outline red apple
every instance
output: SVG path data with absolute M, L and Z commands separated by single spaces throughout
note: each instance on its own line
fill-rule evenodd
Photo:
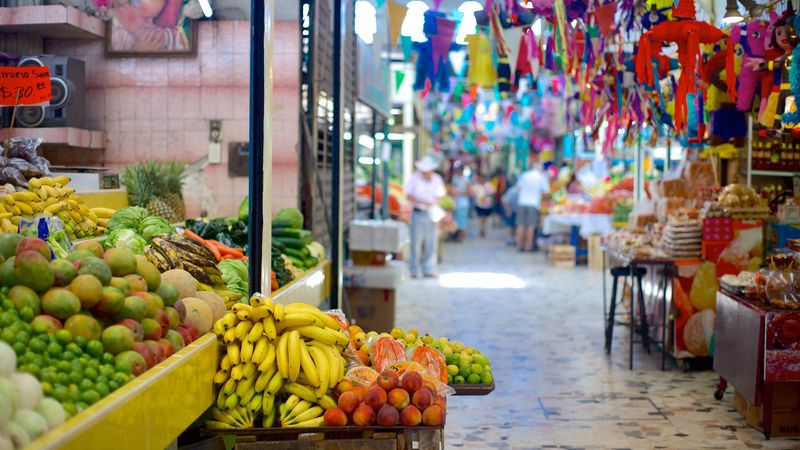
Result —
M 158 321 L 161 326 L 162 330 L 162 334 L 159 338 L 163 337 L 170 328 L 170 319 L 168 315 L 165 310 L 159 309 L 155 314 L 153 318 Z

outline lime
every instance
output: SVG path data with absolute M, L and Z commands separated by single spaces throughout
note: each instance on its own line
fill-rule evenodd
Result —
M 62 385 L 56 385 L 53 390 L 52 397 L 58 400 L 63 403 L 64 401 L 68 400 L 69 396 L 69 391 L 66 386 Z
M 454 376 L 458 374 L 459 374 L 459 367 L 456 365 L 451 364 L 447 366 L 448 375 L 449 374 L 450 376 Z
M 99 370 L 101 366 L 100 360 L 92 358 L 86 363 L 86 367 L 93 368 Z
M 45 357 L 41 355 L 33 353 L 31 353 L 29 359 L 30 364 L 32 364 L 41 368 L 42 367 L 47 367 L 49 363 L 47 361 Z
M 448 378 L 447 382 L 448 384 L 452 384 L 453 382 L 453 375 L 448 374 Z
M 471 355 L 464 353 L 463 352 L 460 356 L 460 364 L 463 365 L 467 365 L 472 363 L 473 359 Z
M 1 340 L 8 343 L 12 343 L 14 342 L 14 338 L 16 334 L 13 330 L 9 328 L 5 328 L 1 333 L 0 331 L 0 340 Z
M 102 375 L 98 375 L 95 379 L 95 383 L 98 384 L 108 384 L 110 380 L 108 376 Z
M 60 344 L 65 346 L 70 343 L 72 342 L 72 335 L 70 331 L 62 329 L 55 332 L 54 334 L 56 338 Z
M 129 379 L 127 374 L 123 373 L 118 373 L 114 375 L 113 380 L 114 381 L 115 381 L 121 386 L 127 383 Z
M 120 372 L 125 374 L 129 374 L 132 372 L 132 368 L 130 364 L 126 361 L 119 361 L 118 363 L 117 361 L 115 368 L 117 372 Z
M 80 389 L 81 390 L 85 391 L 90 390 L 94 388 L 94 384 L 91 380 L 87 378 L 83 378 L 78 385 Z
M 69 384 L 70 382 L 69 374 L 64 372 L 61 372 L 57 374 L 56 379 L 57 383 L 65 386 Z
M 75 383 L 76 384 L 80 383 L 83 379 L 83 373 L 77 370 L 75 370 L 69 373 L 69 379 L 71 383 Z
M 31 308 L 27 306 L 22 308 L 19 312 L 19 317 L 26 322 L 30 322 L 35 316 L 36 315 L 32 308 Z
M 2 309 L 5 311 L 10 311 L 15 309 L 15 305 L 12 300 L 6 299 L 2 301 Z
M 44 395 L 49 396 L 53 393 L 53 387 L 51 383 L 47 382 L 42 382 L 41 385 L 42 391 Z
M 79 390 L 75 389 L 76 390 L 70 389 L 69 398 L 70 401 L 77 402 L 81 400 L 81 393 Z
M 483 366 L 479 364 L 471 364 L 470 367 L 472 373 L 480 375 L 481 374 L 483 370 Z
M 26 365 L 19 368 L 19 371 L 28 373 L 37 377 L 38 378 L 41 372 L 41 368 L 38 366 L 31 364 L 27 365 Z
M 54 342 L 47 345 L 46 350 L 48 356 L 53 359 L 60 359 L 63 349 L 61 345 Z
M 109 389 L 113 392 L 114 391 L 118 389 L 122 385 L 116 381 L 110 381 L 108 384 Z
M 457 365 L 460 363 L 460 359 L 458 355 L 450 355 L 445 357 L 446 363 L 448 365 Z
M 27 344 L 31 337 L 29 333 L 25 331 L 18 331 L 15 336 L 14 339 L 15 344 L 17 342 Z
M 484 384 L 491 384 L 493 381 L 493 377 L 491 373 L 492 372 L 484 371 L 480 376 L 480 382 Z
M 88 355 L 82 354 L 80 357 L 75 360 L 78 363 L 83 367 L 83 366 L 87 366 L 91 360 L 91 359 Z
M 65 350 L 72 352 L 73 354 L 78 355 L 82 354 L 82 348 L 75 343 L 73 342 L 74 343 L 70 343 L 65 346 Z
M 74 343 L 82 349 L 86 347 L 85 346 L 88 341 L 85 337 L 81 336 L 78 336 L 74 337 L 73 342 Z
M 78 402 L 75 404 L 78 412 L 81 412 L 85 410 L 88 406 L 86 403 L 82 402 Z
M 29 341 L 28 346 L 31 351 L 38 354 L 45 354 L 47 347 L 47 342 L 43 339 L 39 337 L 35 337 Z
M 480 383 L 480 375 L 475 373 L 471 373 L 466 379 L 467 382 L 471 384 L 476 384 Z
M 86 379 L 93 380 L 95 380 L 99 375 L 97 369 L 91 368 L 86 368 L 84 371 L 84 375 Z
M 96 391 L 92 389 L 86 391 L 81 394 L 80 399 L 88 404 L 92 404 L 96 402 L 101 398 L 99 393 Z
M 103 364 L 112 364 L 112 366 L 115 362 L 115 358 L 113 354 L 106 352 L 107 353 L 103 353 L 101 360 Z
M 94 358 L 99 358 L 103 356 L 104 351 L 102 343 L 98 340 L 91 340 L 87 342 L 85 349 L 87 353 Z
M 62 406 L 64 410 L 70 417 L 76 415 L 77 413 L 77 409 L 74 403 L 70 402 L 62 402 Z
M 105 376 L 109 378 L 113 378 L 117 371 L 117 370 L 114 366 L 109 364 L 106 364 L 100 367 L 100 375 Z
M 25 344 L 26 343 L 18 342 L 14 342 L 16 343 L 12 344 L 12 348 L 18 356 L 21 356 L 25 352 L 27 348 Z
M 453 380 L 454 384 L 461 384 L 465 383 L 465 379 L 464 377 L 460 375 L 457 375 L 453 377 Z
M 469 365 L 461 365 L 459 368 L 459 375 L 460 375 L 466 379 L 469 375 L 470 374 L 472 373 Z
M 1 316 L 3 321 L 1 322 L 3 326 L 9 326 L 15 322 L 18 318 L 18 314 L 15 309 L 11 309 L 3 312 Z
M 64 351 L 61 355 L 61 359 L 65 361 L 70 361 L 75 359 L 75 354 L 72 352 L 68 351 Z
M 94 387 L 96 391 L 100 394 L 101 398 L 107 396 L 110 392 L 110 388 L 108 384 L 106 384 L 96 383 Z
M 74 359 L 70 361 L 73 370 L 83 371 L 84 367 L 83 363 L 81 363 L 81 361 L 77 359 Z

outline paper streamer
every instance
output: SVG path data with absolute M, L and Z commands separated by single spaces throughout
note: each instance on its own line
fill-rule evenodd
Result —
M 454 21 L 439 17 L 434 17 L 437 28 L 437 34 L 429 36 L 432 42 L 432 56 L 434 67 L 434 73 L 438 73 L 439 64 L 441 59 L 447 60 L 454 34 L 456 24 Z
M 616 3 L 610 3 L 605 5 L 597 7 L 595 10 L 595 15 L 600 32 L 604 37 L 608 37 L 614 29 L 614 19 L 617 7 Z
M 388 15 L 391 41 L 390 42 L 390 47 L 394 48 L 397 43 L 406 14 L 408 10 L 406 6 L 390 1 L 388 4 Z

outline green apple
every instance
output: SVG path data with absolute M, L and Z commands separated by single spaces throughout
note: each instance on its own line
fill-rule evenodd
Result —
M 459 374 L 459 368 L 457 365 L 451 364 L 447 366 L 447 370 L 449 375 L 452 376 Z
M 471 373 L 466 379 L 467 383 L 473 384 L 477 384 L 481 382 L 481 376 L 475 373 Z
M 460 375 L 457 375 L 453 377 L 453 383 L 456 384 L 461 384 L 465 383 L 465 379 L 464 377 Z
M 479 364 L 471 364 L 470 367 L 472 373 L 480 375 L 483 371 L 483 366 Z
M 442 347 L 442 351 L 445 356 L 448 357 L 452 355 L 453 355 L 453 350 L 451 346 L 446 344 Z

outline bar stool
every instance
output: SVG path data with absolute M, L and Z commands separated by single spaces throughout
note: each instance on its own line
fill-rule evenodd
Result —
M 617 293 L 618 279 L 623 277 L 623 290 L 626 283 L 626 279 L 631 276 L 631 267 L 629 266 L 611 268 L 610 272 L 613 278 L 612 290 L 610 300 L 606 326 L 605 331 L 605 345 L 606 353 L 610 355 L 613 338 L 613 329 L 616 322 L 616 306 L 623 301 L 624 294 L 620 295 L 619 302 L 616 297 Z M 644 267 L 636 267 L 633 274 L 638 292 L 637 298 L 644 344 L 649 353 L 649 342 L 644 303 L 644 296 L 642 286 L 642 278 L 646 275 L 647 271 Z M 635 320 L 631 316 L 631 339 L 633 339 L 633 330 L 635 327 Z M 633 303 L 630 308 L 633 310 Z M 632 297 L 631 302 L 635 301 Z

